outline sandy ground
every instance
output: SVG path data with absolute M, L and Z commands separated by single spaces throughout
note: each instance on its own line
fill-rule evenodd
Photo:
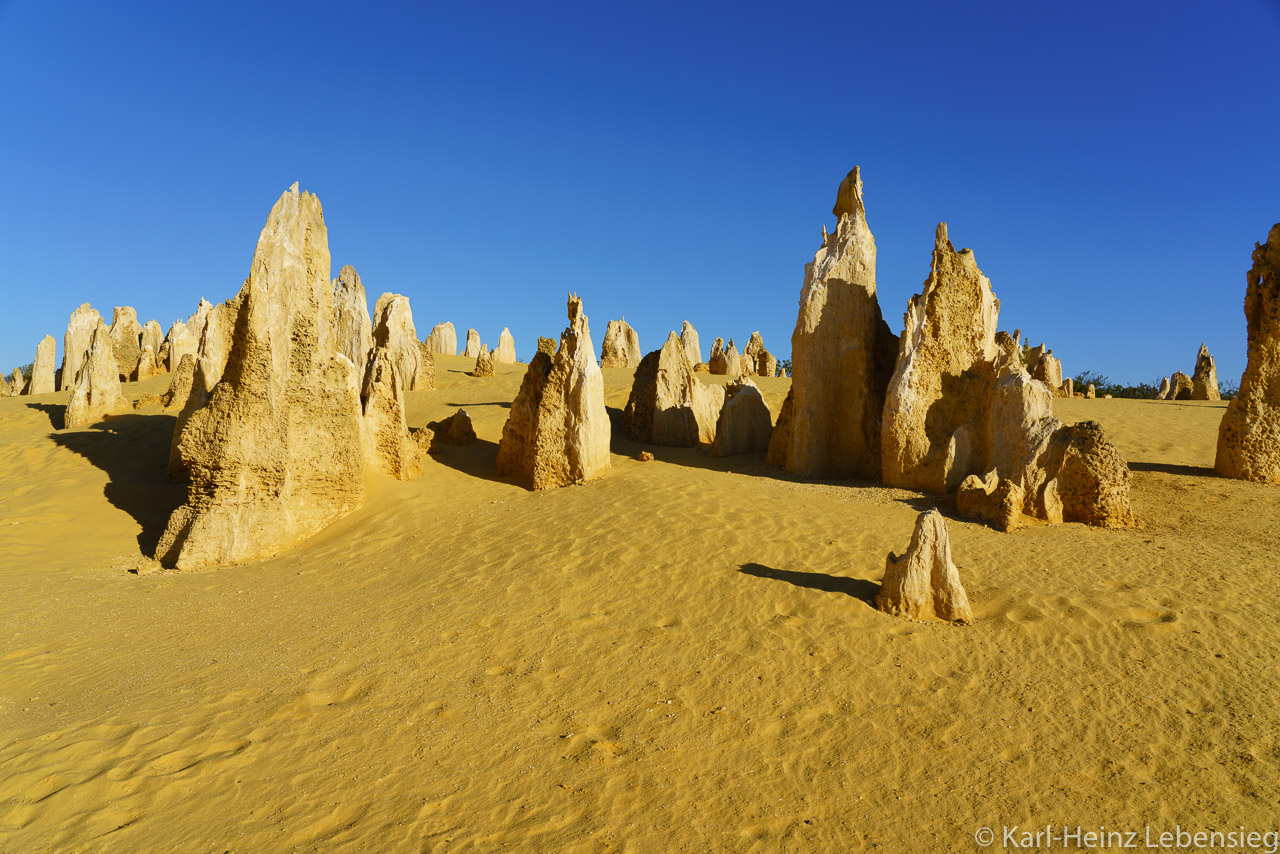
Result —
M 631 459 L 641 447 L 615 436 L 612 474 L 589 485 L 533 494 L 492 476 L 497 441 L 524 366 L 499 366 L 495 380 L 469 378 L 469 359 L 440 359 L 437 391 L 410 393 L 410 423 L 420 425 L 465 405 L 482 441 L 442 452 L 413 483 L 371 479 L 365 507 L 290 553 L 268 561 L 199 573 L 147 572 L 146 553 L 184 492 L 163 477 L 173 419 L 154 409 L 108 420 L 99 430 L 57 431 L 66 394 L 0 400 L 0 851 L 304 851 L 972 851 L 977 827 L 1079 825 L 1087 829 L 1274 828 L 1280 811 L 1279 632 L 1280 490 L 1215 478 L 1210 471 L 1223 404 L 1102 400 L 1058 402 L 1063 420 L 1098 419 L 1131 463 L 1137 530 L 1033 525 L 1008 535 L 956 518 L 947 500 L 854 483 L 794 483 L 753 456 L 713 461 L 692 450 L 654 448 L 655 462 Z M 979 621 L 968 627 L 904 622 L 873 610 L 887 552 L 906 548 L 917 512 L 938 503 L 949 516 L 954 553 Z M 629 388 L 627 371 L 606 371 L 608 406 L 621 409 Z M 789 381 L 761 381 L 775 412 Z M 131 397 L 167 386 L 161 377 L 126 387 Z

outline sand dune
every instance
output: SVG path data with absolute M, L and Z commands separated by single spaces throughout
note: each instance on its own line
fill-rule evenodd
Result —
M 492 475 L 498 438 L 525 366 L 498 364 L 494 380 L 467 377 L 474 360 L 437 355 L 437 391 L 409 393 L 409 422 L 416 427 L 466 407 L 481 441 L 443 449 L 411 483 L 372 477 L 365 506 L 293 551 L 268 561 L 205 572 L 155 572 L 147 554 L 184 491 L 164 479 L 173 419 L 155 408 L 109 420 L 98 430 L 56 432 L 67 393 L 0 400 L 0 629 L 0 851 L 668 851 L 969 850 L 979 825 L 1267 827 L 1280 799 L 1280 711 L 1276 707 L 1280 491 L 1210 474 L 1223 403 L 1055 400 L 1064 421 L 1099 420 L 1132 466 L 1135 531 L 1034 524 L 1007 535 L 955 517 L 951 500 L 861 484 L 793 482 L 757 456 L 712 460 L 691 449 L 654 448 L 650 463 L 615 429 L 612 473 L 586 486 L 531 493 Z M 949 516 L 953 550 L 978 620 L 971 627 L 909 623 L 872 608 L 887 552 L 905 550 L 918 511 L 937 504 Z M 620 411 L 629 393 L 629 370 L 605 370 L 607 406 Z M 790 381 L 761 378 L 759 384 L 776 415 Z M 130 398 L 167 387 L 163 376 L 125 387 Z

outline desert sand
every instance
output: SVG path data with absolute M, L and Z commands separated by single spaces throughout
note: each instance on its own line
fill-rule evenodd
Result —
M 466 407 L 481 441 L 441 450 L 410 483 L 369 474 L 365 506 L 273 560 L 192 572 L 162 571 L 148 558 L 185 488 L 165 479 L 174 417 L 153 406 L 85 430 L 58 431 L 69 391 L 0 400 L 0 768 L 0 851 L 668 851 L 971 850 L 978 826 L 1263 828 L 1274 825 L 1280 794 L 1279 632 L 1280 491 L 1211 473 L 1224 401 L 1053 400 L 1058 419 L 1099 421 L 1132 468 L 1133 530 L 1035 523 L 1006 534 L 955 515 L 954 499 L 848 481 L 799 482 L 756 455 L 714 460 L 695 450 L 632 444 L 616 426 L 630 389 L 631 370 L 604 369 L 613 432 L 611 476 L 580 486 L 534 493 L 493 475 L 497 443 L 525 366 L 497 363 L 495 379 L 470 378 L 474 359 L 437 354 L 436 390 L 407 392 L 409 425 L 417 427 Z M 887 553 L 906 550 L 919 511 L 940 507 L 976 622 L 967 626 L 905 621 L 874 610 Z M 791 380 L 756 378 L 775 418 Z M 123 387 L 130 400 L 168 388 L 165 374 Z

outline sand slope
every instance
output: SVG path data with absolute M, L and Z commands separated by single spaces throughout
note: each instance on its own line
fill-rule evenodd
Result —
M 887 552 L 906 548 L 916 514 L 937 499 L 882 487 L 792 482 L 754 456 L 713 461 L 692 450 L 653 448 L 653 463 L 630 459 L 642 447 L 615 436 L 612 475 L 589 485 L 533 494 L 492 476 L 497 440 L 524 366 L 498 365 L 495 380 L 466 377 L 473 360 L 437 356 L 438 391 L 410 393 L 410 424 L 421 425 L 465 405 L 482 441 L 442 452 L 413 483 L 371 478 L 367 506 L 297 549 L 270 561 L 197 573 L 148 573 L 144 558 L 183 492 L 163 479 L 173 418 L 152 410 L 107 421 L 104 429 L 53 433 L 66 394 L 0 401 L 0 851 L 732 851 L 971 850 L 978 825 L 1267 827 L 1280 799 L 1276 556 L 1280 553 L 1280 490 L 1211 476 L 1216 427 L 1225 404 L 1059 400 L 1059 418 L 1099 420 L 1132 464 L 1137 531 L 1034 525 L 1008 535 L 953 518 L 952 545 L 979 622 L 969 627 L 911 624 L 872 609 Z M 614 411 L 626 404 L 629 372 L 606 369 L 607 403 Z M 759 381 L 776 413 L 789 380 Z M 165 376 L 126 387 L 130 397 L 167 386 Z

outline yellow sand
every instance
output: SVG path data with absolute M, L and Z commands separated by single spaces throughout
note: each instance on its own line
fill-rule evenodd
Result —
M 0 401 L 0 852 L 33 851 L 732 851 L 971 850 L 978 826 L 1066 824 L 1097 828 L 1274 826 L 1280 799 L 1280 712 L 1278 708 L 1280 489 L 1217 479 L 1210 472 L 1222 405 L 1084 399 L 1057 403 L 1060 418 L 1099 420 L 1132 465 L 1137 531 L 1034 525 L 1007 535 L 950 516 L 952 545 L 979 622 L 967 627 L 903 622 L 871 607 L 888 551 L 905 549 L 917 514 L 941 499 L 865 485 L 794 483 L 752 456 L 713 461 L 692 450 L 653 448 L 656 462 L 632 460 L 641 447 L 615 436 L 612 474 L 590 485 L 534 494 L 492 477 L 497 440 L 524 367 L 499 365 L 496 379 L 468 378 L 471 359 L 439 358 L 436 391 L 410 393 L 410 423 L 420 425 L 465 405 L 482 441 L 442 452 L 413 483 L 371 478 L 365 508 L 273 561 L 197 573 L 153 572 L 144 557 L 183 491 L 164 480 L 172 418 L 153 410 L 109 420 L 105 429 L 52 433 L 66 394 Z M 606 370 L 608 406 L 621 409 L 629 388 L 627 371 Z M 775 412 L 789 381 L 760 381 Z M 131 397 L 167 386 L 164 377 L 126 387 Z

